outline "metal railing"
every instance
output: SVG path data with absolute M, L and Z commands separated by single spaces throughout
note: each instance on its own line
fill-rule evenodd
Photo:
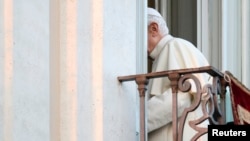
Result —
M 173 141 L 182 141 L 184 124 L 186 119 L 187 114 L 191 111 L 195 110 L 198 107 L 196 106 L 201 104 L 203 112 L 203 116 L 198 119 L 194 121 L 190 121 L 190 127 L 197 131 L 197 133 L 192 139 L 193 141 L 197 139 L 208 132 L 207 128 L 198 127 L 197 124 L 203 122 L 201 121 L 209 120 L 211 124 L 226 124 L 225 118 L 226 120 L 225 113 L 225 96 L 227 83 L 224 79 L 224 74 L 212 66 L 205 66 L 207 67 L 193 68 L 185 69 L 173 70 L 143 74 L 132 75 L 126 76 L 119 76 L 118 79 L 120 82 L 131 81 L 135 81 L 138 86 L 138 88 L 140 99 L 140 141 L 146 141 L 146 136 L 147 132 L 145 125 L 146 118 L 145 117 L 145 103 L 146 101 L 145 96 L 149 79 L 157 78 L 162 77 L 167 77 L 169 78 L 173 96 L 172 97 L 172 115 Z M 191 86 L 190 81 L 185 81 L 190 79 L 194 80 L 193 81 L 196 86 L 197 91 L 191 106 L 185 109 L 178 121 L 177 118 L 177 97 L 178 91 L 187 92 L 189 91 Z M 206 73 L 210 75 L 213 79 L 212 84 L 206 84 L 205 86 L 201 87 L 199 80 L 194 74 L 198 73 Z M 201 96 L 205 89 L 208 94 L 208 96 L 205 100 L 201 100 Z

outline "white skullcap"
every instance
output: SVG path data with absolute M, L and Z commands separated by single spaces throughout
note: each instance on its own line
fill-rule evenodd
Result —
M 157 16 L 158 17 L 162 17 L 160 13 L 156 10 L 152 8 L 148 8 L 148 15 Z
M 152 8 L 148 7 L 147 13 L 148 17 L 148 25 L 149 25 L 153 22 L 155 22 L 159 25 L 160 31 L 162 34 L 163 35 L 169 34 L 169 30 L 167 26 L 166 22 L 160 13 L 156 10 Z

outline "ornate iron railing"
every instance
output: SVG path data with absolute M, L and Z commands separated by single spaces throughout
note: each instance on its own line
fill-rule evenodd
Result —
M 207 67 L 193 68 L 187 69 L 173 70 L 143 74 L 132 75 L 126 76 L 121 76 L 117 78 L 121 82 L 129 81 L 133 81 L 137 82 L 140 99 L 140 141 L 146 141 L 146 136 L 147 132 L 145 125 L 145 119 L 146 121 L 145 114 L 145 103 L 146 101 L 145 96 L 149 79 L 157 78 L 162 77 L 168 77 L 171 83 L 172 93 L 173 94 L 172 99 L 172 112 L 173 140 L 176 141 L 182 141 L 183 131 L 184 125 L 186 118 L 187 114 L 191 111 L 195 110 L 200 103 L 202 107 L 203 116 L 198 119 L 194 121 L 190 121 L 190 127 L 197 131 L 197 134 L 191 140 L 195 140 L 209 131 L 207 128 L 198 127 L 197 125 L 203 121 L 208 119 L 210 122 L 210 124 L 225 124 L 225 96 L 227 83 L 224 79 L 223 73 L 211 66 L 205 66 Z M 186 92 L 190 90 L 191 84 L 187 79 L 192 79 L 196 85 L 197 91 L 196 95 L 194 97 L 194 101 L 191 106 L 185 109 L 178 121 L 177 118 L 177 97 L 178 91 Z M 198 73 L 206 73 L 210 75 L 213 79 L 212 83 L 201 87 L 199 80 L 194 74 Z M 208 95 L 205 100 L 201 100 L 201 96 L 206 88 Z

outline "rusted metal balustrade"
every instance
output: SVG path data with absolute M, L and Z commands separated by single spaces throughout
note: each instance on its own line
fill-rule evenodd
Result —
M 212 66 L 205 66 L 207 67 L 193 68 L 187 69 L 173 70 L 143 74 L 124 76 L 117 77 L 120 82 L 133 81 L 137 82 L 140 99 L 140 141 L 146 141 L 147 134 L 145 124 L 146 119 L 145 116 L 145 104 L 146 100 L 145 99 L 145 95 L 147 88 L 148 80 L 150 79 L 162 77 L 168 77 L 171 83 L 172 93 L 173 94 L 172 101 L 173 99 L 172 106 L 172 110 L 173 116 L 172 114 L 173 138 L 174 141 L 182 141 L 183 130 L 186 117 L 187 113 L 197 108 L 199 104 L 202 104 L 203 116 L 196 120 L 190 122 L 190 126 L 198 132 L 192 139 L 194 141 L 209 131 L 205 128 L 199 127 L 196 125 L 208 119 L 210 122 L 210 124 L 225 124 L 225 96 L 227 83 L 224 79 L 224 74 Z M 191 84 L 188 80 L 190 79 L 193 80 L 196 86 L 197 92 L 194 96 L 194 101 L 190 107 L 185 109 L 182 114 L 178 124 L 177 117 L 177 96 L 178 90 L 183 92 L 187 92 L 191 88 Z M 206 73 L 210 75 L 213 79 L 212 84 L 206 84 L 205 86 L 201 86 L 201 84 L 197 78 L 194 74 L 198 73 Z M 201 100 L 201 96 L 204 92 L 205 89 L 208 95 L 205 100 Z

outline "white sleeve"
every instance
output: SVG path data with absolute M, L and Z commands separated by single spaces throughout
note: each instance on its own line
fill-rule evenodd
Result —
M 150 132 L 163 126 L 167 124 L 172 121 L 172 91 L 173 90 L 169 89 L 160 95 L 156 95 L 149 99 L 147 104 L 148 108 L 148 113 L 147 117 L 148 121 L 148 132 Z M 183 112 L 185 108 L 190 106 L 191 104 L 191 95 L 188 93 L 179 92 L 177 97 L 178 105 L 178 116 L 180 116 L 182 112 Z

